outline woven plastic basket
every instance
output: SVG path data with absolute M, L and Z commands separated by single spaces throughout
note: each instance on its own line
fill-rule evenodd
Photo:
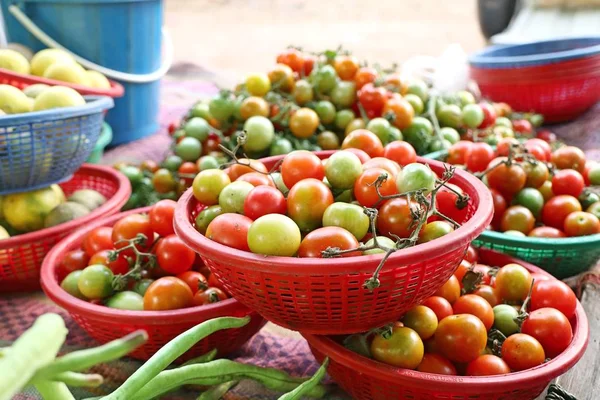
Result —
M 20 235 L 8 239 L 0 240 L 0 292 L 15 292 L 39 290 L 40 286 L 40 268 L 43 260 L 50 249 L 64 237 L 76 229 L 89 224 L 97 219 L 117 213 L 126 202 L 131 194 L 131 187 L 128 179 L 117 171 L 109 167 L 84 164 L 73 176 L 70 180 L 60 185 L 67 196 L 77 190 L 84 189 L 92 189 L 97 191 L 107 198 L 107 202 L 86 216 L 54 227 Z
M 241 328 L 218 332 L 202 340 L 180 358 L 180 362 L 201 355 L 217 348 L 221 357 L 238 349 L 263 327 L 265 323 L 264 319 L 232 298 L 214 304 L 169 311 L 131 311 L 115 309 L 93 304 L 76 298 L 70 295 L 61 288 L 57 279 L 57 267 L 67 252 L 79 248 L 85 236 L 92 230 L 101 226 L 112 226 L 118 220 L 129 214 L 147 212 L 150 207 L 129 211 L 102 218 L 68 236 L 53 248 L 43 262 L 41 273 L 41 281 L 42 287 L 47 296 L 58 305 L 68 311 L 73 319 L 92 337 L 102 343 L 117 339 L 138 329 L 145 329 L 149 336 L 149 341 L 129 355 L 138 359 L 147 360 L 172 339 L 192 327 L 206 320 L 226 316 L 242 317 L 251 316 L 249 324 Z
M 462 259 L 469 244 L 491 221 L 492 213 L 491 195 L 482 183 L 473 176 L 463 171 L 457 171 L 451 182 L 464 190 L 471 198 L 463 225 L 452 233 L 428 243 L 399 251 L 391 255 L 385 264 L 379 277 L 382 286 L 372 291 L 363 288 L 363 283 L 371 277 L 382 257 L 378 255 L 329 259 L 281 257 L 268 257 L 234 249 L 215 242 L 198 233 L 192 223 L 199 206 L 189 189 L 179 200 L 175 215 L 175 232 L 186 244 L 200 255 L 205 263 L 233 296 L 274 323 L 293 330 L 323 334 L 337 334 L 361 332 L 394 320 L 405 311 L 432 294 L 451 276 Z M 419 160 L 425 162 L 438 174 L 443 172 L 445 166 L 440 162 Z M 269 168 L 276 164 L 282 155 L 261 160 Z M 322 159 L 329 157 L 333 151 L 315 153 Z
M 550 361 L 532 369 L 506 375 L 474 377 L 441 375 L 396 368 L 361 356 L 345 348 L 333 337 L 303 334 L 317 360 L 321 363 L 325 357 L 330 357 L 330 362 L 327 371 L 331 378 L 335 381 L 356 400 L 378 400 L 401 399 L 430 400 L 534 400 L 553 379 L 564 373 L 576 364 L 586 351 L 589 335 L 589 326 L 583 307 L 578 302 L 575 316 L 571 321 L 573 332 L 573 340 L 565 351 Z M 482 262 L 489 265 L 503 265 L 513 262 L 521 264 L 531 271 L 540 274 L 546 274 L 535 266 L 501 254 L 483 249 L 479 253 Z
M 114 105 L 110 97 L 88 97 L 84 106 L 62 108 L 0 117 L 0 194 L 28 191 L 49 186 L 69 179 L 72 175 L 85 161 L 92 151 L 100 135 L 105 111 Z

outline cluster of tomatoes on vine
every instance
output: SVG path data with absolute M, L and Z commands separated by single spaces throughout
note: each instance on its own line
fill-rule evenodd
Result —
M 172 200 L 161 200 L 153 206 L 147 214 L 136 213 L 127 215 L 120 219 L 112 226 L 103 226 L 94 229 L 84 237 L 81 248 L 67 252 L 58 269 L 58 277 L 64 290 L 75 297 L 112 308 L 139 311 L 156 311 L 177 309 L 214 303 L 229 298 L 221 285 L 202 263 L 195 253 L 190 249 L 173 233 L 173 218 L 176 202 Z
M 393 366 L 429 373 L 449 375 L 484 376 L 507 374 L 536 367 L 557 356 L 567 349 L 573 338 L 571 322 L 575 315 L 577 304 L 576 296 L 566 284 L 549 276 L 530 272 L 521 265 L 512 263 L 499 268 L 479 263 L 477 259 L 477 251 L 471 247 L 454 275 L 432 296 L 410 310 L 397 323 L 365 334 L 352 335 L 345 338 L 344 346 L 362 355 Z

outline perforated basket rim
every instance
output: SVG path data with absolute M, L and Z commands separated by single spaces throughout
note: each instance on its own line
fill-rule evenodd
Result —
M 0 127 L 17 126 L 25 124 L 40 123 L 78 117 L 99 113 L 111 108 L 115 105 L 112 98 L 105 96 L 83 96 L 87 103 L 81 106 L 58 108 L 19 114 L 6 115 L 0 117 Z M 0 133 L 0 137 L 10 134 L 14 132 Z
M 176 207 L 174 223 L 175 233 L 191 248 L 208 258 L 225 259 L 238 264 L 236 269 L 246 269 L 255 272 L 265 272 L 286 275 L 312 276 L 320 274 L 337 274 L 358 273 L 362 271 L 372 272 L 373 266 L 377 265 L 384 255 L 380 254 L 374 255 L 328 259 L 325 264 L 324 259 L 265 256 L 232 248 L 218 243 L 207 238 L 201 234 L 193 227 L 188 214 L 190 205 L 195 201 L 191 187 L 180 198 Z M 478 197 L 474 199 L 478 204 L 474 215 L 462 226 L 449 234 L 435 240 L 393 253 L 383 267 L 383 271 L 395 269 L 394 265 L 402 264 L 406 265 L 423 261 L 424 254 L 433 254 L 440 256 L 449 253 L 470 242 L 490 224 L 492 218 L 493 210 L 491 194 L 484 184 L 472 175 L 457 169 L 455 176 L 474 187 L 476 193 Z M 418 162 L 432 165 L 443 169 L 443 163 L 418 157 Z M 321 158 L 330 156 L 336 151 L 324 151 L 313 153 Z M 260 161 L 273 164 L 284 156 L 274 156 Z M 320 273 L 315 273 L 315 267 L 324 267 Z
M 301 333 L 311 346 L 345 367 L 353 369 L 368 376 L 375 376 L 380 379 L 397 384 L 405 384 L 411 387 L 422 387 L 435 383 L 437 390 L 442 391 L 466 393 L 483 392 L 483 393 L 498 392 L 499 387 L 510 385 L 513 390 L 545 381 L 549 381 L 565 372 L 577 363 L 584 354 L 588 344 L 589 336 L 589 322 L 582 306 L 578 300 L 575 317 L 576 322 L 572 340 L 568 347 L 558 356 L 548 362 L 541 365 L 527 370 L 496 376 L 451 376 L 427 373 L 393 367 L 360 355 L 345 348 L 326 336 Z M 479 250 L 493 256 L 497 255 L 504 260 L 520 264 L 526 267 L 531 272 L 548 277 L 550 279 L 557 279 L 538 267 L 513 257 L 487 249 Z
M 53 227 L 19 235 L 6 239 L 0 241 L 0 250 L 15 248 L 32 243 L 60 234 L 71 231 L 81 225 L 84 226 L 94 221 L 101 215 L 112 209 L 119 209 L 125 204 L 131 193 L 131 186 L 127 177 L 112 167 L 90 164 L 84 164 L 75 172 L 90 175 L 102 175 L 107 178 L 111 179 L 117 184 L 117 190 L 113 196 L 102 205 L 87 215 L 76 219 Z
M 47 297 L 70 313 L 82 315 L 87 319 L 92 319 L 99 322 L 121 323 L 131 325 L 151 325 L 155 326 L 185 323 L 215 318 L 227 314 L 231 315 L 245 307 L 234 298 L 230 298 L 216 303 L 175 310 L 161 311 L 133 311 L 116 309 L 90 303 L 72 296 L 62 289 L 56 279 L 55 271 L 65 253 L 79 248 L 85 236 L 94 229 L 102 226 L 113 225 L 120 219 L 128 215 L 140 213 L 148 213 L 152 206 L 130 210 L 115 214 L 111 216 L 99 219 L 88 225 L 82 227 L 63 239 L 50 250 L 44 259 L 41 267 L 40 278 L 41 286 Z M 256 312 L 248 309 L 248 315 L 257 316 Z

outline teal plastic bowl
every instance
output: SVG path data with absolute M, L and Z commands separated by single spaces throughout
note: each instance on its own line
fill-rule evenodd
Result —
M 102 157 L 105 149 L 112 140 L 113 136 L 112 129 L 108 123 L 104 122 L 102 126 L 102 131 L 94 148 L 92 152 L 86 162 L 93 164 L 99 164 Z

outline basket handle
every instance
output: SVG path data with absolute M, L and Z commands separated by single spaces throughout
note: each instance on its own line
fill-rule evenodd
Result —
M 165 28 L 162 29 L 162 35 L 165 46 L 165 54 L 162 64 L 158 70 L 148 74 L 134 74 L 117 71 L 100 66 L 75 54 L 58 43 L 39 28 L 20 8 L 15 5 L 9 5 L 9 12 L 19 21 L 24 28 L 45 45 L 51 48 L 60 49 L 67 52 L 73 56 L 75 60 L 86 68 L 100 72 L 110 78 L 116 80 L 131 83 L 148 83 L 153 82 L 163 77 L 171 67 L 173 60 L 173 48 L 170 36 Z

